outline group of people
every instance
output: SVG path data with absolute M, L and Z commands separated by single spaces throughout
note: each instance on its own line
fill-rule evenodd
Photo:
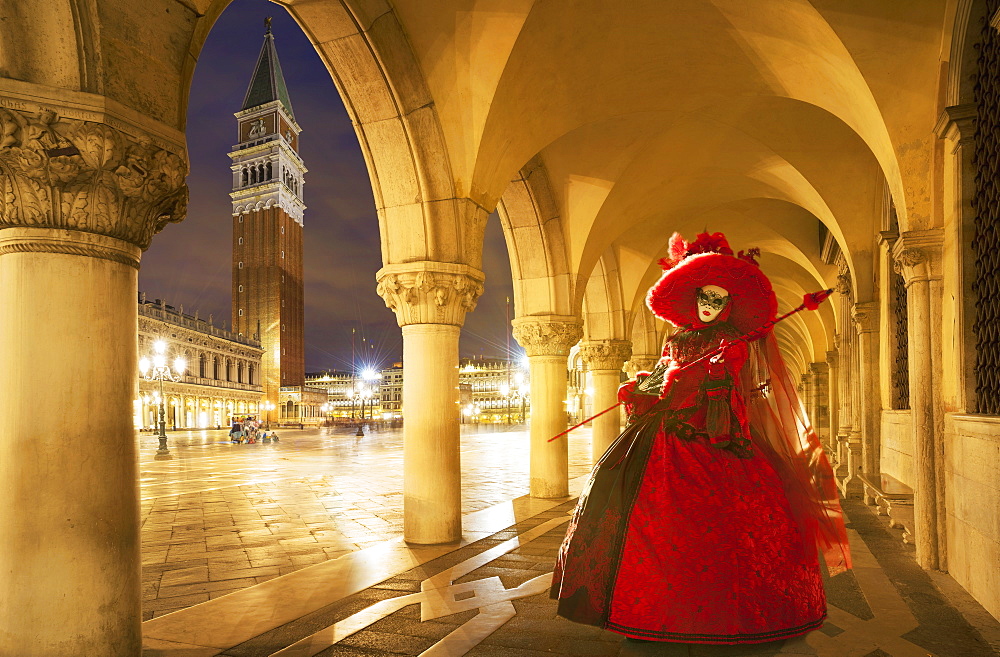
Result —
M 250 444 L 254 444 L 258 442 L 278 442 L 278 437 L 276 432 L 268 433 L 266 430 L 261 428 L 261 422 L 253 416 L 238 418 L 234 418 L 232 424 L 229 434 L 232 442 L 239 444 L 245 443 Z

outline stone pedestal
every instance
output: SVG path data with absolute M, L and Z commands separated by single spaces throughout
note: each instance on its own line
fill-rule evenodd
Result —
M 513 336 L 525 350 L 529 359 L 531 388 L 530 457 L 530 495 L 541 498 L 555 498 L 568 496 L 568 436 L 564 435 L 549 443 L 549 439 L 565 431 L 568 425 L 566 405 L 567 385 L 567 360 L 570 349 L 577 343 L 582 335 L 582 322 L 576 318 L 551 316 L 541 317 L 532 316 L 513 320 Z
M 631 354 L 631 342 L 622 340 L 603 340 L 601 341 L 589 341 L 581 344 L 580 354 L 592 376 L 594 392 L 594 414 L 598 413 L 618 403 L 617 392 L 620 384 L 622 367 Z M 621 432 L 621 412 L 611 411 L 593 419 L 592 440 L 592 462 L 596 463 Z
M 6 137 L 0 147 L 0 290 L 0 414 L 6 439 L 0 441 L 0 590 L 0 654 L 22 657 L 63 656 L 133 657 L 141 653 L 140 523 L 133 401 L 137 398 L 137 272 L 141 253 L 161 226 L 184 217 L 186 194 L 184 159 L 160 147 L 152 137 L 117 120 L 118 129 L 97 121 L 64 119 L 53 109 L 38 107 L 31 110 L 0 109 L 0 127 Z M 103 115 L 96 111 L 83 113 L 103 121 Z
M 410 543 L 429 544 L 453 542 L 461 538 L 460 416 L 458 382 L 458 344 L 460 331 L 466 312 L 473 310 L 482 290 L 483 273 L 466 265 L 431 262 L 416 262 L 383 267 L 377 274 L 378 293 L 395 313 L 403 334 L 404 379 L 402 403 L 406 419 L 404 427 L 404 539 Z

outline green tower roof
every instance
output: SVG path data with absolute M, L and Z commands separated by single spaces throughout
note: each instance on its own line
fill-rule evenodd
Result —
M 294 120 L 292 107 L 278 58 L 270 25 L 268 20 L 267 28 L 255 71 L 245 97 L 242 110 L 246 110 L 278 100 L 288 115 Z

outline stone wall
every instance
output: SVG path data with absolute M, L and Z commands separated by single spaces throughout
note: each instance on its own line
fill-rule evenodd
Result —
M 954 579 L 969 591 L 983 607 L 995 617 L 1000 618 L 1000 507 L 1000 479 L 997 475 L 1000 470 L 1000 418 L 972 415 L 948 414 L 945 418 L 945 460 L 946 493 L 948 501 L 947 526 L 948 571 Z
M 913 458 L 913 439 L 910 410 L 900 411 L 883 411 L 881 415 L 881 472 L 885 472 L 910 487 L 915 487 L 915 476 Z

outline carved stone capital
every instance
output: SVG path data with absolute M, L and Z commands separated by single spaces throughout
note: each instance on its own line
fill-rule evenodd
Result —
M 808 369 L 811 374 L 819 376 L 827 374 L 829 367 L 828 363 L 820 361 L 821 362 L 814 362 L 809 364 Z
M 414 324 L 447 324 L 461 326 L 464 322 L 465 314 L 475 309 L 478 299 L 483 291 L 484 273 L 467 265 L 425 261 L 385 266 L 376 273 L 377 293 L 383 298 L 387 307 L 395 312 L 399 326 Z
M 632 351 L 632 345 L 630 341 L 624 340 L 600 340 L 598 341 L 588 341 L 581 344 L 580 349 L 580 355 L 590 370 L 621 370 L 625 362 L 630 358 Z
M 625 369 L 629 376 L 634 378 L 638 372 L 650 372 L 656 366 L 659 361 L 659 356 L 647 354 L 641 355 L 633 354 L 625 365 Z
M 876 302 L 865 302 L 863 303 L 856 303 L 852 309 L 852 318 L 855 323 L 858 334 L 864 333 L 878 332 L 878 319 L 879 317 L 878 306 Z
M 918 248 L 908 248 L 902 250 L 896 254 L 893 260 L 893 267 L 896 272 L 902 274 L 907 267 L 912 268 L 927 261 L 927 254 L 922 250 Z
M 154 234 L 168 223 L 181 221 L 186 213 L 188 190 L 186 185 L 187 165 L 183 158 L 154 144 L 150 136 L 134 136 L 104 123 L 63 118 L 50 108 L 34 111 L 0 108 L 0 228 L 13 227 L 61 228 L 102 235 L 125 241 L 144 249 L 148 247 Z
M 516 319 L 512 323 L 513 337 L 525 351 L 529 358 L 533 356 L 556 356 L 567 357 L 573 346 L 577 344 L 583 335 L 582 321 L 573 317 L 537 317 L 530 316 Z
M 838 365 L 838 352 L 835 350 L 826 352 L 826 362 L 829 368 L 836 368 Z
M 943 241 L 943 229 L 939 228 L 908 231 L 901 233 L 900 238 L 894 245 L 892 252 L 894 270 L 903 276 L 908 286 L 915 281 L 927 281 L 941 278 L 941 253 Z
M 851 291 L 850 273 L 845 271 L 837 275 L 836 282 L 834 286 L 835 291 L 842 295 L 848 295 Z

